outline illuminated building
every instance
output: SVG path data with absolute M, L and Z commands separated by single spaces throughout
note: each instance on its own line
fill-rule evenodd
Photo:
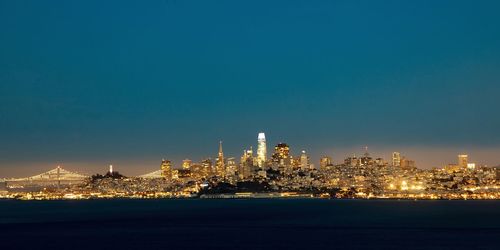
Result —
M 193 175 L 192 174 L 191 170 L 187 169 L 179 169 L 177 170 L 176 171 L 176 177 L 179 178 L 189 178 Z
M 476 164 L 474 163 L 468 163 L 467 165 L 467 169 L 472 170 L 474 170 L 476 168 Z
M 444 167 L 444 168 L 446 171 L 451 173 L 452 172 L 460 171 L 458 170 L 460 169 L 458 165 L 459 164 L 449 164 Z
M 217 159 L 216 164 L 215 168 L 216 167 L 215 171 L 217 176 L 223 176 L 225 173 L 225 167 L 224 156 L 222 146 L 222 141 L 220 141 L 219 146 L 218 158 Z
M 202 160 L 201 164 L 202 168 L 202 171 L 205 177 L 207 177 L 213 173 L 212 168 L 212 160 L 209 158 Z
M 307 152 L 303 150 L 301 153 L 300 160 L 300 168 L 303 170 L 305 170 L 309 168 L 310 167 L 309 156 L 305 153 Z
M 109 167 L 109 173 L 112 174 L 113 174 L 113 167 L 111 164 Z
M 359 165 L 359 161 L 355 154 L 352 155 L 354 156 L 348 157 L 345 159 L 344 158 L 344 163 L 345 165 L 353 167 Z
M 195 164 L 190 165 L 190 169 L 192 176 L 198 178 L 204 177 L 208 176 L 204 173 L 204 169 L 202 165 L 200 164 L 195 163 Z
M 250 150 L 245 150 L 244 149 L 243 154 L 240 159 L 240 163 L 246 163 L 253 164 L 254 159 L 253 154 L 253 149 L 252 146 Z
M 213 175 L 212 160 L 206 159 L 198 164 L 193 162 L 189 168 L 173 169 L 172 164 L 169 160 L 162 160 L 161 169 L 144 175 L 122 178 L 111 165 L 107 175 L 84 176 L 64 170 L 60 167 L 35 176 L 12 179 L 0 179 L 0 197 L 27 199 L 78 199 L 101 198 L 157 198 L 194 197 L 201 187 L 208 187 L 222 182 L 237 186 L 239 182 L 254 181 L 269 183 L 265 190 L 271 192 L 269 197 L 285 197 L 296 191 L 305 192 L 309 198 L 314 196 L 308 192 L 315 189 L 333 188 L 340 190 L 334 195 L 339 198 L 372 198 L 423 199 L 500 199 L 500 188 L 498 184 L 500 177 L 499 167 L 490 167 L 468 163 L 466 170 L 455 163 L 431 170 L 417 169 L 414 161 L 401 156 L 400 167 L 393 167 L 382 159 L 378 158 L 368 165 L 364 165 L 367 155 L 361 158 L 354 156 L 348 157 L 345 164 L 332 165 L 331 159 L 325 155 L 320 161 L 320 168 L 328 170 L 323 172 L 309 171 L 314 169 L 305 150 L 297 158 L 291 158 L 286 144 L 279 143 L 272 159 L 289 156 L 295 168 L 279 169 L 270 169 L 258 168 L 257 161 L 252 149 L 243 151 L 240 165 L 237 164 L 234 158 L 223 156 L 221 144 L 219 149 L 220 157 L 216 160 L 223 163 L 225 172 L 218 178 Z M 259 197 L 260 188 L 246 197 Z M 246 191 L 254 188 L 244 184 Z M 319 197 L 330 197 L 328 194 Z
M 254 171 L 254 162 L 253 149 L 251 146 L 250 150 L 244 150 L 243 154 L 240 160 L 240 163 L 239 174 L 242 179 L 245 179 L 251 176 Z
M 257 157 L 257 161 L 259 168 L 263 168 L 265 165 L 267 158 L 267 151 L 265 134 L 263 133 L 259 133 L 258 136 L 258 140 Z
M 415 161 L 405 158 L 407 157 L 402 157 L 400 161 L 400 167 L 403 169 L 407 169 L 407 170 L 416 168 L 416 166 Z
M 396 167 L 400 167 L 401 160 L 401 156 L 399 152 L 393 152 L 392 157 L 392 166 Z
M 291 164 L 291 158 L 289 153 L 290 149 L 288 145 L 284 143 L 280 143 L 275 146 L 273 155 L 271 156 L 272 160 L 273 163 L 279 166 L 290 166 Z
M 167 179 L 172 177 L 172 165 L 171 161 L 164 159 L 163 158 L 161 165 L 161 173 L 162 177 L 167 178 Z
M 182 167 L 184 169 L 190 169 L 191 165 L 192 165 L 192 161 L 188 159 L 184 159 L 186 160 L 183 160 Z
M 275 150 L 273 155 L 272 158 L 281 159 L 288 158 L 289 156 L 289 150 L 290 150 L 288 145 L 284 143 L 279 143 L 279 144 L 275 146 Z
M 468 155 L 463 154 L 459 154 L 461 155 L 458 155 L 458 167 L 464 169 L 468 168 L 467 167 L 468 161 Z
M 238 166 L 236 163 L 235 158 L 231 157 L 229 157 L 228 159 L 227 157 L 227 162 L 225 170 L 225 177 L 231 179 L 232 181 L 236 181 L 236 175 Z
M 296 169 L 299 168 L 300 168 L 300 156 L 294 157 L 290 156 L 291 164 L 292 168 Z
M 365 147 L 365 151 L 364 156 L 360 158 L 360 165 L 363 165 L 364 166 L 373 164 L 373 160 L 370 156 L 368 152 L 368 147 Z
M 320 168 L 321 170 L 325 170 L 330 166 L 332 165 L 332 161 L 331 157 L 325 156 L 323 156 L 320 160 Z

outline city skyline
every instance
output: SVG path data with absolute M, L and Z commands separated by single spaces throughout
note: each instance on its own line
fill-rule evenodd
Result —
M 300 155 L 294 155 L 291 146 L 280 141 L 268 158 L 266 134 L 260 131 L 257 136 L 257 154 L 253 153 L 253 147 L 243 150 L 240 161 L 224 153 L 223 141 L 219 141 L 217 157 L 202 159 L 198 161 L 185 158 L 180 166 L 167 158 L 163 158 L 160 165 L 153 171 L 132 176 L 119 171 L 110 164 L 107 171 L 103 173 L 88 174 L 67 169 L 59 165 L 55 168 L 35 175 L 16 178 L 0 178 L 0 198 L 14 198 L 24 200 L 119 198 L 272 198 L 280 197 L 313 198 L 405 199 L 498 199 L 498 185 L 500 166 L 490 167 L 475 161 L 466 154 L 458 154 L 454 161 L 437 168 L 429 169 L 420 169 L 414 159 L 402 152 L 394 152 L 389 160 L 370 153 L 367 146 L 364 147 L 364 153 L 360 155 L 352 154 L 338 161 L 327 155 L 322 156 L 317 167 L 306 150 L 301 150 Z
M 179 164 L 186 158 L 197 159 L 217 156 L 217 142 L 223 139 L 226 154 L 238 158 L 243 150 L 253 145 L 256 154 L 255 133 L 266 131 L 268 149 L 280 142 L 288 142 L 296 156 L 304 149 L 310 154 L 312 162 L 317 165 L 321 156 L 326 154 L 336 159 L 355 153 L 362 153 L 365 145 L 374 153 L 388 159 L 393 151 L 400 151 L 413 158 L 421 168 L 439 167 L 454 160 L 456 154 L 467 153 L 477 161 L 492 166 L 500 165 L 500 117 L 495 113 L 498 108 L 500 40 L 498 1 L 483 1 L 473 4 L 468 1 L 390 2 L 376 3 L 372 1 L 349 2 L 345 1 L 320 2 L 260 1 L 245 3 L 229 1 L 205 2 L 152 1 L 147 4 L 127 1 L 109 1 L 61 2 L 55 6 L 34 1 L 7 1 L 0 3 L 0 176 L 21 176 L 62 165 L 94 172 L 110 164 L 130 174 L 142 173 L 142 169 L 155 169 L 164 156 Z
M 311 155 L 304 149 L 298 149 L 289 146 L 286 142 L 281 141 L 271 148 L 286 145 L 287 155 L 298 157 L 301 166 L 305 167 L 310 165 L 314 169 L 320 169 L 321 162 L 324 157 L 329 157 L 328 164 L 338 165 L 342 165 L 347 158 L 352 157 L 361 157 L 369 155 L 374 158 L 378 158 L 387 164 L 394 166 L 399 167 L 401 159 L 408 159 L 412 161 L 415 167 L 422 169 L 431 169 L 419 165 L 417 160 L 405 152 L 393 151 L 390 157 L 385 157 L 382 155 L 370 151 L 368 146 L 364 146 L 362 151 L 350 153 L 340 157 L 333 157 L 332 154 L 323 154 L 317 159 L 311 159 Z M 226 168 L 226 163 L 228 158 L 238 158 L 238 155 L 230 155 L 224 154 L 223 147 L 223 142 L 221 139 L 219 143 L 217 156 L 208 156 L 197 159 L 186 157 L 181 160 L 163 157 L 160 169 L 162 169 L 163 162 L 168 159 L 169 165 L 169 169 L 189 169 L 193 163 L 201 164 L 205 160 L 210 160 L 214 162 L 214 166 L 217 172 L 224 172 Z M 268 154 L 266 136 L 264 132 L 259 132 L 256 140 L 257 150 L 255 156 L 255 165 L 261 168 L 269 165 L 272 160 L 269 156 L 275 154 L 277 149 Z M 445 163 L 444 159 L 450 159 L 449 154 L 441 159 L 443 162 L 439 165 L 434 166 L 431 168 L 444 168 L 451 164 L 455 164 L 460 165 L 461 157 L 468 159 L 478 160 L 473 163 L 482 166 L 489 166 L 481 160 L 481 157 L 472 155 L 471 159 L 465 151 L 461 151 L 458 155 L 454 155 L 459 157 L 459 161 L 450 160 Z M 122 174 L 133 174 L 130 176 L 137 176 L 147 174 L 145 171 L 151 170 L 158 171 L 158 161 L 153 166 L 131 167 L 126 165 L 120 169 Z M 75 169 L 78 165 L 71 167 L 71 164 L 67 165 L 59 162 L 56 167 L 67 166 L 79 173 L 86 174 L 100 173 L 107 172 L 102 170 L 100 165 L 89 166 Z M 110 173 L 113 173 L 113 163 L 111 162 L 106 166 Z M 13 178 L 18 176 L 8 175 L 6 176 L 0 176 L 0 178 Z M 31 173 L 39 172 L 43 169 L 31 169 Z M 244 148 L 242 157 L 246 157 L 248 151 Z M 236 164 L 244 164 L 244 158 L 243 158 Z M 250 145 L 250 153 L 254 145 Z M 491 166 L 489 167 L 497 167 L 497 165 Z M 54 166 L 45 166 L 49 168 Z

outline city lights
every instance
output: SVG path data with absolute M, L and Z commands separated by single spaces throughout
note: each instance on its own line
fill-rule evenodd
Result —
M 305 150 L 300 150 L 300 154 L 296 157 L 292 155 L 292 149 L 288 144 L 280 142 L 275 147 L 271 157 L 267 159 L 267 147 L 264 133 L 259 133 L 257 139 L 257 155 L 252 154 L 254 149 L 244 150 L 239 162 L 233 157 L 226 157 L 220 140 L 216 159 L 206 158 L 197 163 L 187 158 L 176 166 L 169 159 L 162 159 L 159 169 L 153 172 L 134 177 L 123 176 L 110 165 L 106 174 L 89 176 L 69 171 L 59 166 L 54 169 L 41 174 L 25 178 L 3 179 L 0 194 L 1 198 L 13 198 L 29 200 L 41 199 L 146 198 L 177 198 L 181 197 L 196 198 L 264 198 L 287 197 L 317 198 L 404 199 L 500 199 L 499 178 L 499 169 L 468 162 L 468 155 L 458 154 L 457 163 L 449 164 L 443 168 L 419 169 L 414 161 L 398 152 L 392 153 L 390 164 L 380 157 L 373 158 L 366 147 L 363 157 L 349 156 L 341 162 L 335 163 L 330 156 L 323 156 L 319 161 L 319 168 L 315 168 Z

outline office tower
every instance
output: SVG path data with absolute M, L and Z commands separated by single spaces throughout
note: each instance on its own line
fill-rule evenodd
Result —
M 194 163 L 190 165 L 190 169 L 189 169 L 193 177 L 197 178 L 201 178 L 205 177 L 205 175 L 204 170 L 202 165 L 197 163 Z
M 399 152 L 393 152 L 392 157 L 392 166 L 396 167 L 400 167 L 401 160 L 401 156 Z
M 212 160 L 209 158 L 202 160 L 201 163 L 203 175 L 206 177 L 208 177 L 213 174 L 212 164 Z
M 172 170 L 172 165 L 171 161 L 164 159 L 163 158 L 161 165 L 161 173 L 162 177 L 167 178 L 167 179 L 171 178 Z
M 112 174 L 113 174 L 113 166 L 111 165 L 109 165 L 109 173 Z
M 244 149 L 243 154 L 241 158 L 241 162 L 245 162 L 249 160 L 252 160 L 253 162 L 253 149 L 254 148 L 250 147 L 250 150 L 245 150 Z
M 240 163 L 239 174 L 242 179 L 246 179 L 250 177 L 253 173 L 254 167 L 254 162 L 253 149 L 251 146 L 250 150 L 244 150 Z
M 332 165 L 332 161 L 331 157 L 325 156 L 323 156 L 320 160 L 320 170 L 326 170 L 327 168 L 328 167 Z
M 373 164 L 373 160 L 368 151 L 368 147 L 366 146 L 363 148 L 365 149 L 365 153 L 362 155 L 364 156 L 359 159 L 360 163 L 360 165 L 363 166 L 371 165 Z
M 458 155 L 458 164 L 459 168 L 463 169 L 467 168 L 468 160 L 468 155 L 463 154 L 459 154 L 461 155 Z
M 258 136 L 258 140 L 257 157 L 257 161 L 259 168 L 263 168 L 265 165 L 267 158 L 266 137 L 265 139 L 265 133 L 259 133 Z
M 219 146 L 218 158 L 217 159 L 216 164 L 215 168 L 216 167 L 215 171 L 217 176 L 223 176 L 225 173 L 225 169 L 224 156 L 222 146 L 222 141 L 220 141 Z
M 303 150 L 300 157 L 300 168 L 304 170 L 309 168 L 310 165 L 309 160 L 309 156 L 305 153 L 307 152 Z
M 351 167 L 354 167 L 359 165 L 360 161 L 360 159 L 358 159 L 354 153 L 353 155 L 348 157 L 344 159 L 344 165 Z
M 183 160 L 182 167 L 184 169 L 190 169 L 190 168 L 192 165 L 192 161 L 188 159 L 184 159 L 186 160 Z
M 474 170 L 476 168 L 476 164 L 474 163 L 468 163 L 467 165 L 467 169 L 472 170 Z
M 400 166 L 403 170 L 404 169 L 408 170 L 416 168 L 416 165 L 414 160 L 411 160 L 405 157 L 402 157 L 400 161 Z
M 288 145 L 284 143 L 280 143 L 275 146 L 273 155 L 271 156 L 273 164 L 280 166 L 290 166 L 291 164 L 291 158 L 289 153 L 290 149 Z
M 230 157 L 226 159 L 227 162 L 225 170 L 225 177 L 231 179 L 232 181 L 236 181 L 236 174 L 238 170 L 238 165 L 237 165 L 234 157 Z

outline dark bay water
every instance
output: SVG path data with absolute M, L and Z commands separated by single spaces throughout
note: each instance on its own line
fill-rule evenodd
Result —
M 500 201 L 399 201 L 377 200 L 264 199 L 236 200 L 98 200 L 76 201 L 26 201 L 0 200 L 0 246 L 4 249 L 217 249 L 386 249 L 500 249 Z

